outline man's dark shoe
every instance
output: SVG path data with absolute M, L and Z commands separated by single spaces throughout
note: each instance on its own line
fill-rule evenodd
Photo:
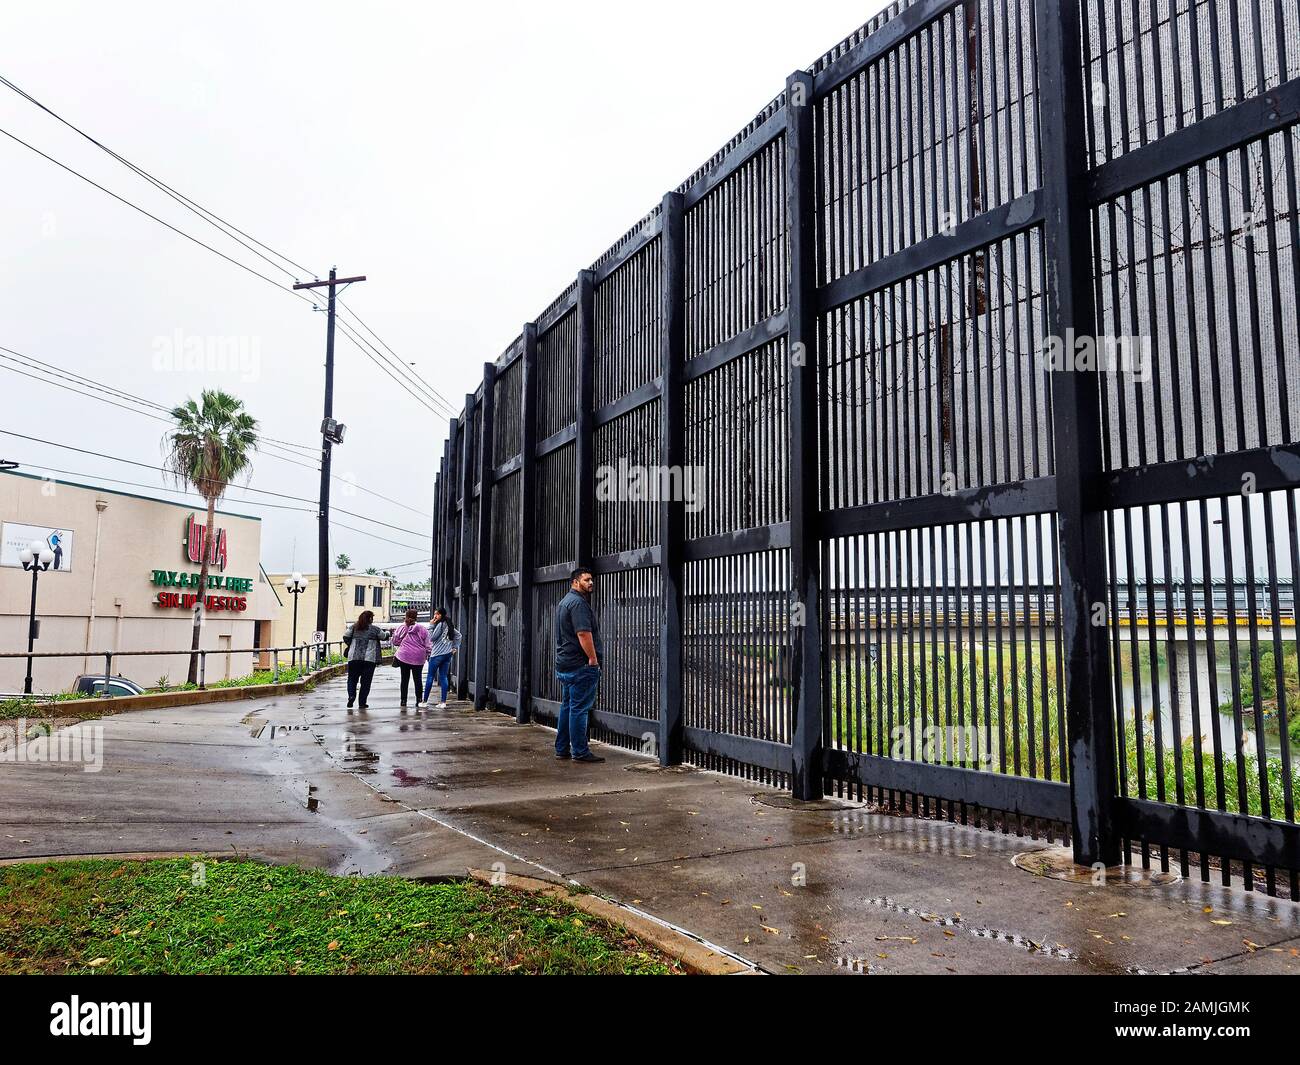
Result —
M 586 754 L 572 758 L 575 762 L 594 763 L 602 763 L 606 761 L 605 758 L 589 752 Z
M 570 754 L 566 752 L 565 753 L 557 752 L 556 753 L 555 757 L 560 760 L 567 760 L 571 758 Z

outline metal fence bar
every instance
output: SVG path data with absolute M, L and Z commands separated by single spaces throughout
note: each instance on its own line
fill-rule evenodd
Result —
M 799 70 L 786 81 L 786 192 L 789 250 L 788 333 L 790 437 L 789 441 L 791 614 L 793 625 L 790 678 L 793 715 L 791 789 L 798 800 L 816 800 L 823 796 L 819 536 L 818 511 L 816 356 L 817 352 L 817 287 L 813 77 Z
M 458 530 L 457 503 L 460 480 L 459 471 L 458 418 L 453 417 L 450 422 L 447 458 L 444 475 L 445 479 L 443 526 L 443 560 L 439 586 L 441 603 L 450 611 L 454 610 L 454 590 L 458 580 L 456 574 L 456 538 Z
M 449 440 L 444 442 L 442 454 L 440 458 L 438 472 L 435 478 L 435 485 L 432 527 L 432 543 L 429 579 L 430 601 L 430 616 L 441 600 L 440 584 L 442 569 L 442 556 L 445 534 L 443 519 L 445 503 L 447 458 L 449 447 Z
M 479 425 L 480 450 L 478 474 L 479 492 L 479 512 L 476 533 L 478 546 L 475 611 L 474 709 L 480 710 L 487 706 L 491 648 L 494 634 L 489 615 L 491 580 L 493 432 L 496 368 L 492 363 L 485 363 Z
M 1110 666 L 1105 628 L 1094 623 L 1094 609 L 1106 605 L 1105 523 L 1090 487 L 1102 470 L 1099 392 L 1096 370 L 1070 367 L 1052 373 L 1061 597 L 1061 616 L 1074 856 L 1079 864 L 1117 864 L 1121 852 L 1115 817 L 1116 773 Z M 1096 326 L 1086 182 L 1087 158 L 1079 0 L 1036 0 L 1039 72 L 1040 152 L 1043 166 L 1046 329 L 1047 337 L 1094 336 Z
M 536 323 L 528 323 L 523 327 L 522 338 L 521 456 L 519 526 L 519 586 L 520 641 L 517 680 L 516 721 L 522 724 L 530 720 L 533 685 L 533 661 L 535 633 L 533 602 L 534 592 L 536 513 L 536 453 L 538 376 Z
M 686 486 L 681 477 L 686 462 L 685 435 L 685 211 L 683 194 L 672 192 L 663 198 L 660 216 L 662 225 L 660 244 L 661 294 L 660 356 L 662 369 L 659 473 L 664 482 Z M 658 753 L 661 766 L 682 763 L 684 717 L 682 675 L 685 502 L 683 492 L 663 492 L 659 501 L 660 579 L 661 625 L 659 637 L 659 724 Z M 679 480 L 672 479 L 672 471 L 677 471 Z
M 574 559 L 581 565 L 591 565 L 595 524 L 594 367 L 595 273 L 589 269 L 579 272 L 577 280 L 578 349 L 577 362 L 578 403 L 576 437 Z
M 476 416 L 474 394 L 466 395 L 460 439 L 461 502 L 458 527 L 460 564 L 459 569 L 459 628 L 463 635 L 469 632 L 469 612 L 471 608 L 472 546 L 475 531 L 470 520 L 472 495 L 474 480 L 473 457 L 473 429 Z M 469 688 L 469 673 L 468 662 L 470 649 L 467 640 L 463 640 L 456 671 L 457 687 L 457 699 L 467 699 Z

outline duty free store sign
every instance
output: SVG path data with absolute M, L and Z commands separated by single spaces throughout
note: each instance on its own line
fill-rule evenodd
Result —
M 224 571 L 227 559 L 227 535 L 225 529 L 214 529 L 210 534 L 191 512 L 185 523 L 182 545 L 186 561 L 202 564 L 206 545 L 208 563 Z M 154 569 L 150 583 L 159 588 L 194 589 L 190 591 L 158 591 L 154 601 L 158 607 L 191 610 L 199 600 L 202 573 Z M 204 599 L 204 609 L 209 612 L 226 611 L 243 611 L 247 609 L 247 593 L 251 591 L 253 581 L 249 578 L 235 577 L 222 574 L 208 574 Z
M 160 608 L 192 609 L 198 600 L 201 574 L 175 571 L 152 570 L 151 583 L 157 587 L 164 588 L 195 589 L 191 591 L 159 591 L 154 600 Z M 243 611 L 247 609 L 247 595 L 252 589 L 252 579 L 223 575 L 208 575 L 204 607 L 209 612 L 228 610 L 233 611 Z

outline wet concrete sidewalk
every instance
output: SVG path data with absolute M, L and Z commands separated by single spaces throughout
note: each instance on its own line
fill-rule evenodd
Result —
M 380 670 L 368 712 L 345 710 L 342 680 L 323 684 L 314 692 L 265 702 L 130 713 L 103 721 L 103 771 L 91 774 L 72 764 L 0 763 L 0 858 L 179 851 L 247 854 L 347 873 L 454 876 L 474 867 L 571 880 L 662 919 L 776 973 L 935 973 L 1300 972 L 1300 905 L 1190 881 L 1156 884 L 1148 877 L 1112 878 L 1105 888 L 1039 876 L 1011 864 L 1017 854 L 1052 851 L 1047 843 L 948 824 L 882 815 L 855 803 L 792 804 L 783 792 L 693 769 L 661 770 L 647 758 L 601 746 L 607 763 L 583 766 L 553 758 L 553 731 L 455 705 L 447 710 L 398 711 L 395 671 Z

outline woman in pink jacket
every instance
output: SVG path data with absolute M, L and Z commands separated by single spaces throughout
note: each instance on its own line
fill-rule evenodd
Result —
M 392 639 L 396 660 L 401 674 L 400 697 L 400 708 L 407 708 L 408 688 L 410 680 L 414 678 L 414 689 L 417 702 L 421 699 L 422 685 L 422 672 L 431 650 L 431 642 L 428 628 L 417 623 L 417 611 L 408 608 L 405 615 L 405 622 L 394 631 Z

